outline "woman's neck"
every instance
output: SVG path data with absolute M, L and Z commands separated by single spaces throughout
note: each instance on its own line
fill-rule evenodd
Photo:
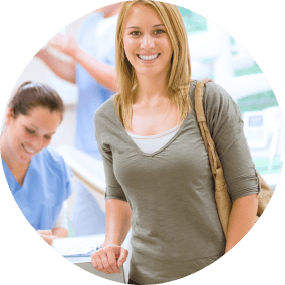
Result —
M 138 95 L 135 103 L 138 104 L 143 101 L 148 102 L 155 100 L 155 101 L 160 98 L 167 98 L 168 91 L 167 90 L 167 84 L 165 76 L 158 77 L 158 76 L 153 77 L 149 76 L 139 75 L 141 76 L 138 76 L 139 87 L 138 91 Z

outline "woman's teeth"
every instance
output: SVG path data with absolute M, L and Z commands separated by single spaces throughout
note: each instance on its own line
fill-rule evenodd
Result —
M 148 61 L 156 59 L 159 55 L 160 54 L 155 54 L 157 55 L 152 55 L 146 56 L 138 55 L 139 58 L 143 60 L 147 60 Z
M 23 147 L 25 151 L 31 154 L 35 153 L 36 152 L 28 148 L 23 144 Z

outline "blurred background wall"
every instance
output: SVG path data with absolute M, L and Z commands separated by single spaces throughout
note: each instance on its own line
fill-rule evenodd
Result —
M 241 110 L 245 124 L 245 131 L 254 161 L 257 169 L 274 189 L 279 177 L 284 155 L 283 128 L 280 111 L 274 94 L 268 82 L 257 64 L 239 43 L 217 26 L 203 17 L 189 10 L 179 7 L 187 30 L 189 41 L 192 70 L 192 78 L 197 79 L 209 77 L 226 89 L 238 104 Z M 33 58 L 23 71 L 16 84 L 14 90 L 21 84 L 28 80 L 35 80 L 49 85 L 61 95 L 66 105 L 66 112 L 62 123 L 50 143 L 57 148 L 60 144 L 74 145 L 74 132 L 76 112 L 77 94 L 76 86 L 56 77 L 39 59 Z M 76 39 L 82 21 L 88 14 L 65 27 L 64 32 L 70 34 Z M 50 49 L 50 52 L 63 59 L 68 60 L 65 56 Z M 72 195 L 69 202 L 71 212 L 74 195 Z

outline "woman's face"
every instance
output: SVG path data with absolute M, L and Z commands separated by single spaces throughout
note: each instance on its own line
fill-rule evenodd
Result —
M 58 111 L 51 112 L 48 108 L 40 107 L 35 107 L 31 109 L 27 115 L 20 114 L 15 117 L 11 108 L 10 107 L 7 113 L 5 122 L 7 127 L 6 130 L 6 137 L 10 154 L 19 162 L 24 164 L 29 163 L 32 157 L 41 151 L 44 147 L 48 146 L 50 142 L 52 137 L 61 121 L 61 115 Z
M 151 7 L 140 3 L 132 6 L 127 13 L 123 29 L 123 41 L 125 53 L 127 58 L 135 68 L 138 78 L 142 75 L 151 77 L 158 75 L 166 76 L 169 70 L 171 63 L 171 59 L 173 52 L 172 46 L 168 35 L 166 31 L 166 28 L 157 12 Z

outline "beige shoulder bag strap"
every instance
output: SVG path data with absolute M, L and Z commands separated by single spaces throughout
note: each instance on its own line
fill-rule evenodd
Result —
M 227 238 L 228 223 L 232 205 L 227 188 L 223 173 L 223 169 L 215 148 L 214 142 L 211 137 L 206 121 L 203 103 L 203 93 L 204 85 L 208 82 L 214 82 L 210 79 L 206 78 L 202 80 L 197 82 L 195 90 L 195 96 L 194 100 L 195 110 L 197 118 L 206 149 L 208 153 L 211 168 L 215 183 L 215 197 L 217 209 L 222 227 L 225 235 Z M 258 196 L 258 210 L 256 220 L 262 214 L 270 200 L 273 194 L 273 192 L 261 176 L 257 173 L 260 183 L 260 192 Z
M 208 153 L 210 163 L 215 183 L 215 196 L 217 208 L 220 220 L 225 235 L 227 238 L 228 223 L 231 210 L 231 201 L 228 192 L 226 183 L 224 178 L 222 166 L 216 151 L 215 146 L 208 128 L 204 111 L 203 100 L 203 93 L 204 85 L 208 82 L 214 82 L 210 79 L 206 78 L 202 80 L 197 82 L 195 90 L 195 96 L 194 100 L 195 110 L 197 118 L 206 149 Z

